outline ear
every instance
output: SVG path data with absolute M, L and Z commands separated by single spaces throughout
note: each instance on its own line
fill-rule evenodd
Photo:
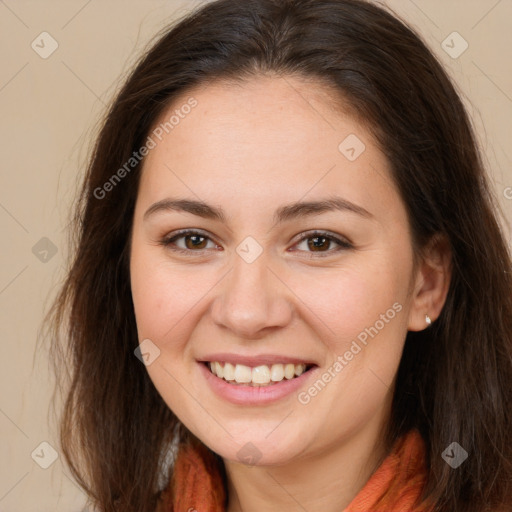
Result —
M 444 235 L 434 235 L 422 252 L 416 272 L 411 300 L 411 306 L 409 314 L 408 331 L 421 331 L 429 326 L 426 315 L 434 322 L 439 316 L 445 303 L 451 281 L 451 253 L 450 244 Z

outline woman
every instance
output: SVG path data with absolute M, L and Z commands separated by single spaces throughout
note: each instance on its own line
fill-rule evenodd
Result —
M 57 368 L 71 364 L 71 384 L 61 425 L 62 446 L 69 466 L 95 506 L 101 511 L 206 511 L 299 510 L 397 512 L 509 511 L 512 502 L 511 401 L 512 363 L 512 315 L 510 261 L 467 114 L 448 77 L 419 37 L 387 11 L 362 0 L 219 0 L 207 4 L 167 31 L 142 59 L 112 104 L 94 149 L 77 212 L 78 241 L 73 264 L 53 311 L 53 328 L 67 327 L 67 342 L 53 345 Z

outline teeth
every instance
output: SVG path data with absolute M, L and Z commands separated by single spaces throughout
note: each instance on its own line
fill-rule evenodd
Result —
M 238 384 L 251 384 L 257 386 L 266 385 L 270 385 L 281 381 L 285 378 L 289 380 L 301 375 L 306 369 L 306 364 L 301 364 L 295 365 L 290 363 L 286 364 L 275 364 L 270 367 L 266 365 L 262 365 L 252 368 L 248 366 L 238 364 L 234 365 L 227 363 L 223 365 L 219 362 L 210 362 L 209 367 L 212 373 L 227 381 L 233 381 Z
M 223 378 L 228 381 L 232 381 L 235 380 L 235 368 L 232 364 L 228 363 L 225 363 L 223 370 L 223 376 L 221 371 L 219 376 L 219 372 L 215 373 L 221 378 Z M 220 366 L 219 362 L 215 363 L 216 369 Z
M 284 368 L 282 364 L 273 364 L 271 368 L 270 376 L 272 381 L 277 382 L 283 380 L 284 376 Z
M 305 370 L 305 365 L 295 365 L 294 372 L 295 376 L 300 376 Z
M 269 384 L 271 379 L 270 380 L 270 375 L 271 371 L 267 365 L 261 365 L 263 366 L 254 367 L 252 370 L 252 382 L 258 384 Z
M 235 381 L 239 383 L 247 383 L 251 382 L 252 378 L 252 373 L 251 368 L 246 366 L 237 364 L 235 368 Z
M 212 364 L 216 365 L 215 366 L 214 374 L 215 373 L 221 378 L 223 378 L 224 374 L 224 370 L 222 366 L 219 362 L 216 362 Z
M 284 375 L 286 379 L 292 379 L 295 375 L 295 365 L 293 364 L 286 364 L 284 367 Z

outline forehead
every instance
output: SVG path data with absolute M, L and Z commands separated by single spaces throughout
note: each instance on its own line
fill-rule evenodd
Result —
M 156 201 L 162 188 L 183 191 L 188 197 L 193 193 L 202 198 L 215 196 L 217 200 L 235 201 L 236 197 L 254 202 L 273 200 L 283 202 L 285 198 L 297 201 L 301 196 L 339 192 L 352 201 L 378 204 L 390 200 L 389 194 L 395 194 L 388 161 L 378 148 L 369 132 L 350 112 L 330 88 L 318 82 L 290 77 L 264 76 L 237 82 L 219 81 L 189 90 L 174 100 L 154 125 L 152 132 L 156 144 L 144 161 L 140 192 Z

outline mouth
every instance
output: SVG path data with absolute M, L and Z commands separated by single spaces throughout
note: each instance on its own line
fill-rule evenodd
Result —
M 242 364 L 234 364 L 224 361 L 204 361 L 202 362 L 211 374 L 234 386 L 257 387 L 270 387 L 275 386 L 284 381 L 291 381 L 312 370 L 317 365 L 304 363 L 286 363 L 262 364 L 255 366 L 250 366 Z

